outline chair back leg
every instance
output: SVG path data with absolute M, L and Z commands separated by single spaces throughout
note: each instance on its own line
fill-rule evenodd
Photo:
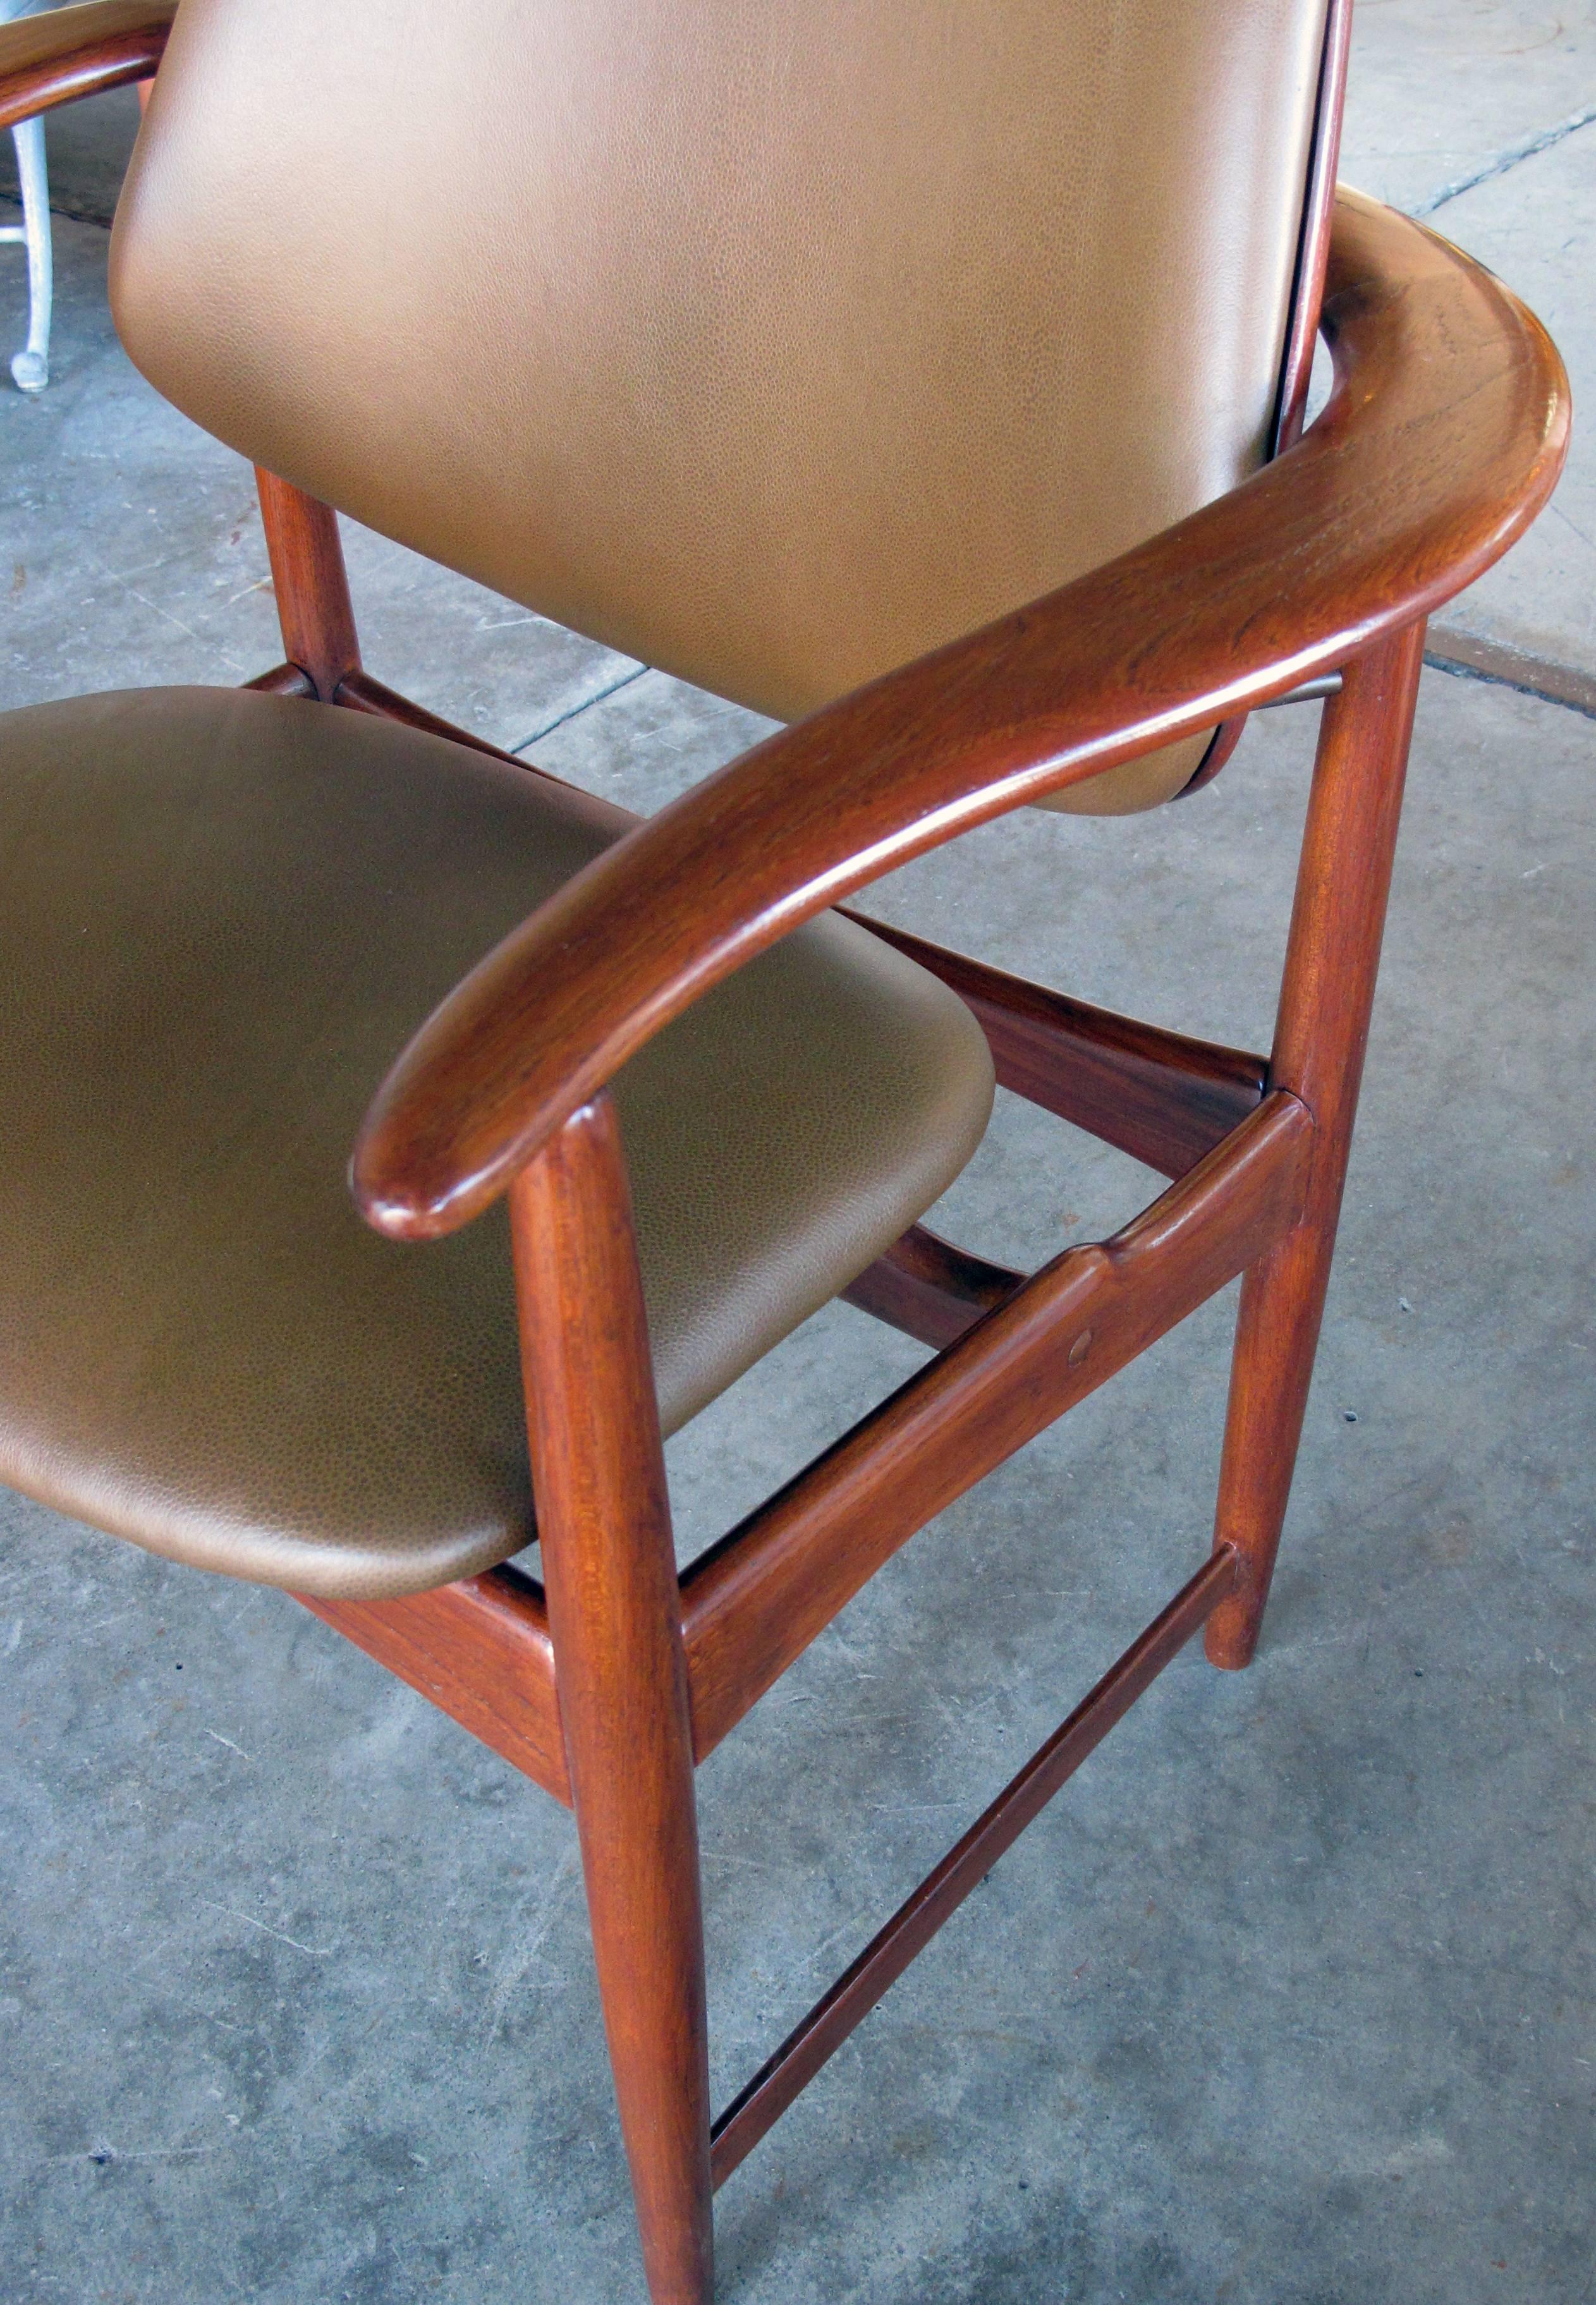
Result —
M 709 2090 L 703 1931 L 688 1691 L 664 1469 L 624 1161 L 612 1108 L 603 1100 L 581 1110 L 511 1187 L 511 1210 L 538 1523 L 562 1726 L 579 1834 L 606 2031 L 653 2305 L 710 2305 L 713 2285 Z
M 1423 644 L 1422 619 L 1346 666 L 1340 693 L 1326 704 L 1311 790 L 1271 1063 L 1270 1084 L 1300 1096 L 1314 1118 L 1314 1149 L 1302 1219 L 1244 1275 L 1237 1329 L 1216 1526 L 1216 1544 L 1233 1545 L 1242 1564 L 1237 1589 L 1211 1616 L 1204 1642 L 1211 1663 L 1233 1670 L 1247 1665 L 1255 1651 L 1288 1500 L 1323 1311 L 1356 1109 L 1378 961 Z

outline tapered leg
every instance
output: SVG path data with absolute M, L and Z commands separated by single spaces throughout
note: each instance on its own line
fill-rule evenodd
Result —
M 1243 1565 L 1237 1590 L 1209 1619 L 1205 1646 L 1213 1663 L 1233 1669 L 1247 1665 L 1256 1646 L 1291 1485 L 1323 1309 L 1357 1103 L 1378 959 L 1423 642 L 1422 622 L 1376 647 L 1345 668 L 1342 692 L 1326 706 L 1310 797 L 1271 1065 L 1271 1085 L 1298 1094 L 1314 1116 L 1315 1144 L 1302 1217 L 1243 1278 L 1216 1527 L 1216 1542 L 1234 1545 Z
M 710 2305 L 713 2275 L 706 2013 L 692 1744 L 677 1573 L 626 1176 L 612 1110 L 605 1100 L 581 1110 L 512 1187 L 511 1205 L 539 1528 L 561 1718 L 580 1839 L 609 2046 L 653 2305 Z

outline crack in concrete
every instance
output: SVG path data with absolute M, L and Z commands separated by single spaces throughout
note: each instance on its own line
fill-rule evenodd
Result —
M 1591 103 L 1550 128 L 1532 132 L 1464 175 L 1448 182 L 1413 208 L 1410 212 L 1414 218 L 1429 217 L 1443 206 L 1481 183 L 1508 173 L 1526 160 L 1550 149 L 1596 121 L 1596 103 Z
M 650 668 L 645 665 L 640 665 L 569 708 L 508 748 L 518 755 L 533 744 L 540 743 L 553 732 L 640 679 Z

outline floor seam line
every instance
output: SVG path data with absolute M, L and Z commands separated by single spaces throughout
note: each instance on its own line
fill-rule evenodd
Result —
M 1423 219 L 1478 185 L 1503 175 L 1530 158 L 1555 147 L 1566 139 L 1596 121 L 1596 103 L 1589 104 L 1550 128 L 1534 132 L 1509 147 L 1470 174 L 1449 182 L 1418 203 L 1408 212 L 1416 219 Z
M 540 743 L 550 735 L 599 703 L 613 696 L 642 677 L 651 668 L 644 663 L 559 715 L 525 737 L 511 744 L 508 749 L 518 755 L 529 746 Z

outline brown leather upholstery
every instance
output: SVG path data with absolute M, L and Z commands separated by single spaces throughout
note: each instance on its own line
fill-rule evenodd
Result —
M 455 0 L 422 10 L 376 0 L 183 0 L 117 218 L 111 285 L 124 343 L 164 394 L 249 456 L 380 529 L 586 634 L 773 715 L 789 719 L 1113 557 L 1228 488 L 1260 457 L 1283 353 L 1325 0 Z M 1075 787 L 1062 804 L 1112 812 L 1166 798 L 1195 765 L 1190 744 Z
M 516 1551 L 532 1535 L 523 1413 L 504 1211 L 426 1248 L 387 1243 L 360 1221 L 346 1192 L 346 1160 L 371 1092 L 434 1002 L 517 920 L 625 827 L 598 804 L 438 739 L 332 708 L 244 693 L 181 689 L 84 698 L 0 718 L 0 1101 L 5 1151 L 0 1239 L 0 1481 L 163 1553 L 321 1595 L 394 1595 L 469 1575 Z M 674 1429 L 873 1259 L 952 1180 L 983 1134 L 994 1090 L 986 1041 L 959 999 L 867 933 L 833 918 L 807 928 L 701 1002 L 619 1077 L 663 1422 Z

